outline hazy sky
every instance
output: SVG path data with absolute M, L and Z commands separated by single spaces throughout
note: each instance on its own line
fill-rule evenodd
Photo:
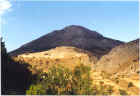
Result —
M 138 2 L 100 2 L 68 2 L 59 2 L 61 1 L 55 2 L 56 1 L 50 2 L 51 1 L 45 2 L 35 2 L 31 1 L 21 2 L 13 2 L 15 1 L 11 2 L 12 7 L 8 10 L 10 11 L 6 13 L 2 16 L 2 31 L 5 43 L 8 50 L 9 51 L 10 51 L 17 48 L 26 43 L 37 38 L 54 30 L 61 29 L 69 25 L 80 25 L 90 29 L 93 30 L 97 31 L 104 36 L 119 40 L 128 42 L 137 38 L 138 38 Z

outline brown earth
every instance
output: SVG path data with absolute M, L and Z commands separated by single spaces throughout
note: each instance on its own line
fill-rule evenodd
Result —
M 96 70 L 101 70 L 106 72 L 109 73 L 113 74 L 114 73 L 123 73 L 127 74 L 135 72 L 137 72 L 139 68 L 139 41 L 138 39 L 133 41 L 132 41 L 125 44 L 123 44 L 114 48 L 107 54 L 102 57 L 97 63 L 95 67 L 96 67 Z
M 83 64 L 90 65 L 92 68 L 93 66 L 97 61 L 98 60 L 96 56 L 95 56 L 91 53 L 82 49 L 80 49 L 73 47 L 63 46 L 61 47 L 57 47 L 48 51 L 32 53 L 27 53 L 19 55 L 16 57 L 14 57 L 14 59 L 20 61 L 25 62 L 31 65 L 32 66 L 31 68 L 33 72 L 37 70 L 47 71 L 48 67 L 54 65 L 58 64 L 63 65 L 66 67 L 69 67 L 71 69 L 78 65 L 82 63 Z

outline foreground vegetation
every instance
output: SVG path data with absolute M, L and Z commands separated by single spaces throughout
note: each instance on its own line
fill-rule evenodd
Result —
M 40 73 L 39 77 L 38 75 L 38 80 L 33 84 L 30 87 L 26 92 L 26 94 L 43 95 L 41 94 L 58 95 L 92 95 L 100 95 L 98 94 L 106 95 L 110 95 L 113 91 L 112 86 L 100 84 L 100 85 L 93 84 L 93 81 L 90 75 L 91 68 L 82 64 L 80 64 L 80 65 L 76 67 L 72 70 L 69 70 L 69 69 L 59 65 L 60 66 L 54 66 L 50 68 L 49 68 L 47 73 Z

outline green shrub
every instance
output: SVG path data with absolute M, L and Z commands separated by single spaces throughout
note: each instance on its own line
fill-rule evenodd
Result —
M 90 94 L 94 93 L 92 92 L 93 90 L 91 86 L 92 85 L 92 81 L 90 77 L 90 69 L 91 71 L 90 67 L 85 66 L 83 65 L 79 65 L 81 66 L 77 66 L 73 71 L 71 71 L 68 69 L 61 66 L 58 67 L 54 66 L 49 69 L 47 73 L 44 73 L 39 76 L 41 76 L 37 83 L 30 86 L 29 90 L 26 91 L 26 94 L 38 95 L 43 94 L 76 94 L 78 95 L 83 94 L 87 95 L 85 94 Z
M 137 71 L 137 74 L 140 74 L 140 71 Z
M 125 90 L 119 89 L 120 95 L 128 95 L 128 94 Z
M 92 80 L 90 77 L 90 73 L 91 69 L 89 66 L 86 66 L 81 64 L 81 65 L 76 67 L 73 72 L 72 77 L 73 77 L 72 80 L 73 81 L 72 84 L 73 87 L 72 87 L 74 94 L 81 95 L 83 94 L 88 95 L 94 93 L 92 92 L 93 90 L 92 86 L 91 86 L 93 81 Z
M 35 84 L 37 85 L 32 85 L 30 86 L 30 90 L 27 90 L 26 93 L 28 95 L 32 94 L 33 95 L 45 95 L 47 93 L 45 92 L 47 91 L 43 90 L 43 86 L 40 84 Z
M 113 92 L 113 86 L 108 85 L 104 85 L 103 83 L 97 86 L 96 87 L 96 94 L 93 95 L 111 95 Z
M 132 82 L 129 82 L 128 84 L 128 88 L 133 87 L 134 86 Z
M 43 93 L 43 95 L 45 91 L 45 94 L 62 94 L 67 89 L 63 90 L 67 85 L 70 80 L 69 78 L 70 76 L 69 70 L 59 67 L 55 67 L 55 66 L 51 68 L 48 70 L 48 73 L 42 73 L 38 76 L 38 80 L 37 80 L 36 84 L 31 85 L 29 89 L 29 90 L 26 91 L 26 94 L 30 94 L 33 95 L 31 94 L 41 95 L 39 94 L 43 92 L 40 91 L 45 90 Z M 37 89 L 36 85 L 37 86 L 40 85 L 40 89 Z
M 119 78 L 115 78 L 115 81 L 118 85 L 119 81 Z
M 26 92 L 26 94 L 31 95 L 44 95 L 42 94 L 51 95 L 109 95 L 113 92 L 112 88 L 113 87 L 108 85 L 108 86 L 100 84 L 100 85 L 93 84 L 93 80 L 92 80 L 90 75 L 91 69 L 89 66 L 86 66 L 82 64 L 80 64 L 80 65 L 76 67 L 72 70 L 69 70 L 69 69 L 62 66 L 54 66 L 50 68 L 49 68 L 47 73 L 42 73 L 39 75 L 38 76 L 38 81 L 37 79 L 36 83 L 32 84 Z

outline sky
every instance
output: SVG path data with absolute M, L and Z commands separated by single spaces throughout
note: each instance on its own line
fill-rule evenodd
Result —
M 58 30 L 70 25 L 80 25 L 87 28 L 91 30 L 94 30 L 98 32 L 104 36 L 107 37 L 127 42 L 137 39 L 139 37 L 138 30 L 139 32 L 138 25 L 138 2 L 127 2 L 123 2 L 101 1 L 86 1 L 82 2 L 78 1 L 77 2 L 71 1 L 66 1 L 68 2 L 62 1 L 25 1 L 11 0 L 9 3 L 5 4 L 8 7 L 3 7 L 4 11 L 0 11 L 1 20 L 0 18 L 1 26 L 1 32 L 4 42 L 5 40 L 6 47 L 8 51 L 9 52 L 19 47 L 24 44 L 40 37 L 54 30 Z M 7 0 L 3 0 L 1 1 L 5 1 L 9 2 Z M 6 13 L 5 9 L 7 9 Z

